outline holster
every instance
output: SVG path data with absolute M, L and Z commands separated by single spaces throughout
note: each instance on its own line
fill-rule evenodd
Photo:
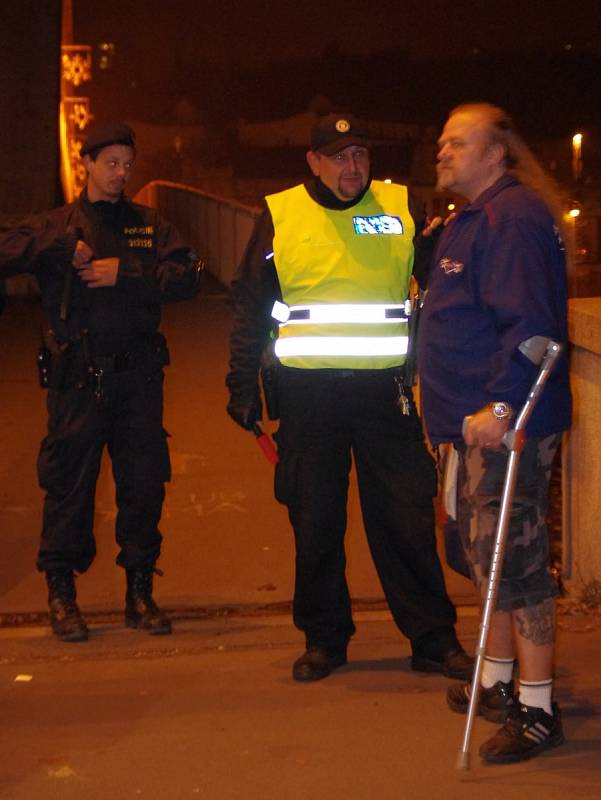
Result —
M 36 363 L 40 388 L 51 389 L 61 388 L 63 384 L 67 358 L 67 344 L 59 342 L 54 331 L 48 327 L 42 327 L 40 344 L 36 357 Z

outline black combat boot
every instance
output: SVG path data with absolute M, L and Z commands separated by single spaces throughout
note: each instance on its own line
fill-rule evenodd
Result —
M 46 572 L 46 579 L 49 591 L 48 596 L 50 623 L 54 633 L 61 641 L 72 642 L 84 641 L 88 639 L 88 629 L 76 603 L 76 593 L 73 572 L 62 570 L 51 570 Z
M 152 635 L 171 634 L 171 623 L 164 614 L 160 611 L 152 597 L 154 566 L 136 568 L 126 571 L 127 583 L 125 618 L 126 627 L 142 629 Z

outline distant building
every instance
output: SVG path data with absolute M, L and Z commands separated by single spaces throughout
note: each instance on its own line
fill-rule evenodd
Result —
M 238 146 L 233 154 L 233 175 L 239 179 L 288 178 L 289 182 L 307 175 L 305 155 L 309 145 L 311 129 L 319 117 L 315 111 L 306 111 L 284 119 L 259 122 L 248 122 L 242 119 L 238 126 Z M 408 179 L 411 175 L 414 149 L 424 133 L 417 124 L 372 120 L 366 120 L 373 144 L 373 156 L 374 174 L 381 178 Z M 431 168 L 428 177 L 432 177 Z
M 259 122 L 249 122 L 241 120 L 238 127 L 240 145 L 255 147 L 276 147 L 291 146 L 307 147 L 310 137 L 310 131 L 319 117 L 315 111 L 305 111 L 284 119 Z M 414 143 L 420 140 L 422 133 L 419 125 L 412 123 L 405 123 L 386 121 L 366 120 L 370 136 L 376 146 L 385 146 L 392 143 L 403 144 L 410 142 Z

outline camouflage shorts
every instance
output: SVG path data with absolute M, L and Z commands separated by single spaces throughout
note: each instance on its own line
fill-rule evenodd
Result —
M 496 608 L 500 610 L 511 610 L 535 605 L 558 594 L 558 587 L 550 570 L 549 542 L 546 521 L 550 477 L 553 460 L 561 439 L 561 433 L 540 439 L 534 438 L 527 441 L 521 455 L 509 524 L 504 562 L 499 585 Z M 459 531 L 469 564 L 472 577 L 480 592 L 485 596 L 509 452 L 502 448 L 496 449 L 471 447 L 456 445 L 459 457 L 457 481 L 457 514 Z

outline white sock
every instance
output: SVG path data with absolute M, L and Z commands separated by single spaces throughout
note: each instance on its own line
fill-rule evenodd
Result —
M 509 683 L 512 679 L 514 659 L 502 659 L 486 656 L 484 660 L 480 683 L 483 688 L 490 688 L 500 681 L 504 683 Z
M 552 690 L 552 678 L 544 681 L 524 681 L 520 680 L 519 687 L 519 700 L 520 704 L 543 709 L 547 714 L 552 714 L 551 700 Z

